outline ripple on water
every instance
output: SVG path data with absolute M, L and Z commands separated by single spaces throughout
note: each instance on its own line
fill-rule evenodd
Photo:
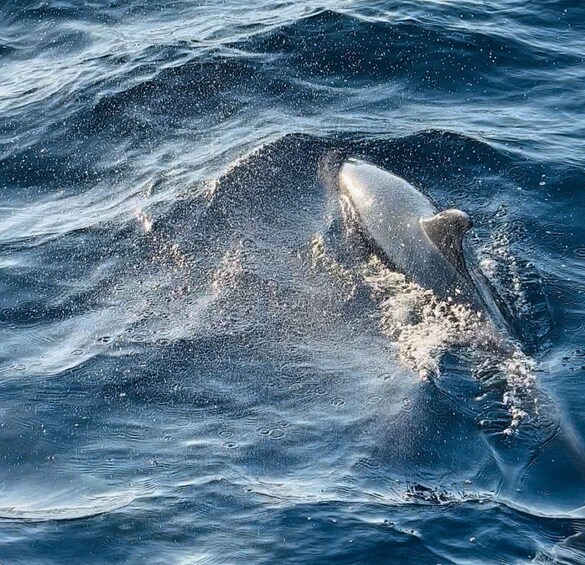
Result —
M 70 501 L 76 498 L 75 493 L 70 491 L 59 495 L 46 495 L 37 500 L 29 502 L 10 501 L 13 497 L 9 494 L 4 497 L 3 503 L 0 507 L 0 519 L 10 521 L 39 522 L 76 520 L 89 518 L 103 514 L 114 512 L 133 503 L 136 497 L 130 493 L 106 493 L 98 495 L 81 497 L 77 502 Z M 47 498 L 54 504 L 50 506 L 46 506 Z

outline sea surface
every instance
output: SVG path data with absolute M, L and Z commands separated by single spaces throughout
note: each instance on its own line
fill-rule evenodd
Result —
M 167 0 L 0 0 L 0 563 L 307 564 L 585 563 L 585 3 L 579 0 L 322 0 Z M 473 217 L 469 260 L 480 266 L 511 313 L 513 331 L 495 328 L 496 337 L 481 339 L 425 292 L 391 269 L 350 226 L 337 193 L 321 181 L 327 155 L 356 155 L 404 177 L 441 208 L 458 207 Z

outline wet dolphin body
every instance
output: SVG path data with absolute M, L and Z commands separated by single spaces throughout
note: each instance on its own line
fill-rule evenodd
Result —
M 510 326 L 492 293 L 488 282 L 479 270 L 466 263 L 464 249 L 464 235 L 473 226 L 469 216 L 461 210 L 451 209 L 439 212 L 427 197 L 403 179 L 374 165 L 358 159 L 348 159 L 339 167 L 338 182 L 342 197 L 348 202 L 356 215 L 360 230 L 373 242 L 375 246 L 395 268 L 423 288 L 431 290 L 440 299 L 465 305 L 483 315 L 487 314 L 493 321 L 509 330 Z

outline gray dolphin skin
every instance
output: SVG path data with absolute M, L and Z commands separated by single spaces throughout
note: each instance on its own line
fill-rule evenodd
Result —
M 511 329 L 491 291 L 489 283 L 478 269 L 466 263 L 464 249 L 464 235 L 473 226 L 469 216 L 463 211 L 452 209 L 439 212 L 427 197 L 402 178 L 364 161 L 352 158 L 344 161 L 339 170 L 338 181 L 341 195 L 350 205 L 356 215 L 360 230 L 370 239 L 391 265 L 421 287 L 431 290 L 439 298 L 447 301 L 465 305 L 482 315 L 486 314 L 501 326 Z

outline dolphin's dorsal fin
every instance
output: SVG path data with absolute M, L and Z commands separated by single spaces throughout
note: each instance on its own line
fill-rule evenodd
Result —
M 466 269 L 463 257 L 462 243 L 464 234 L 472 227 L 472 222 L 469 216 L 463 211 L 456 209 L 448 209 L 428 218 L 421 219 L 421 223 L 424 230 L 428 237 L 449 262 L 462 273 L 466 272 Z

